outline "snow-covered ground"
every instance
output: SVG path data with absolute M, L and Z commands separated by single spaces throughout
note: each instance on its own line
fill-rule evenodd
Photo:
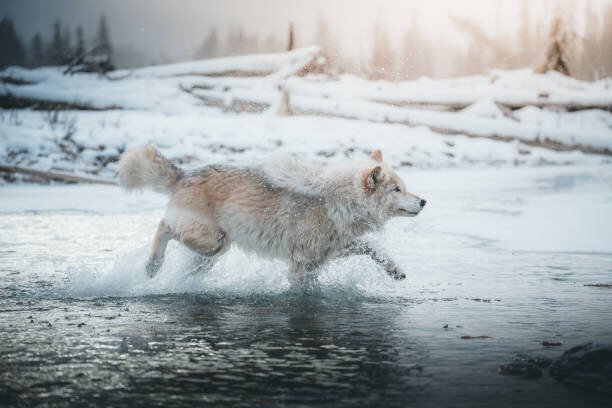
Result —
M 20 166 L 95 174 L 113 179 L 118 155 L 126 149 L 146 145 L 155 145 L 166 155 L 181 162 L 186 166 L 200 166 L 212 163 L 231 162 L 243 164 L 264 159 L 267 155 L 287 153 L 313 161 L 339 160 L 351 155 L 358 157 L 376 148 L 382 148 L 387 161 L 398 167 L 462 167 L 476 165 L 520 165 L 610 163 L 610 157 L 583 153 L 578 151 L 558 152 L 539 147 L 527 146 L 517 141 L 503 142 L 482 138 L 440 135 L 425 127 L 410 128 L 399 124 L 384 124 L 344 119 L 307 116 L 278 117 L 273 115 L 237 114 L 222 114 L 207 107 L 207 113 L 199 115 L 162 115 L 152 112 L 115 110 L 102 112 L 60 111 L 54 124 L 48 113 L 28 110 L 5 112 L 0 116 L 2 144 L 0 160 Z
M 17 102 L 46 110 L 26 108 L 0 110 L 0 164 L 41 169 L 93 174 L 113 178 L 117 158 L 125 149 L 150 144 L 158 146 L 168 157 L 193 166 L 214 162 L 241 162 L 261 159 L 268 154 L 283 152 L 314 160 L 336 160 L 345 156 L 382 148 L 391 164 L 400 167 L 463 167 L 476 165 L 609 164 L 612 151 L 612 92 L 610 80 L 582 82 L 553 73 L 537 75 L 528 70 L 496 71 L 486 75 L 448 80 L 423 79 L 397 83 L 365 80 L 346 75 L 298 74 L 321 63 L 315 46 L 287 53 L 234 57 L 113 72 L 106 77 L 92 74 L 63 75 L 64 67 L 46 67 L 35 69 L 9 68 L 0 72 L 0 98 L 6 106 Z

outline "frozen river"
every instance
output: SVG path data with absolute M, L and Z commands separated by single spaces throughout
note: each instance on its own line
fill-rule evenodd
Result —
M 406 281 L 392 281 L 368 259 L 357 257 L 333 262 L 320 272 L 321 291 L 306 297 L 289 291 L 284 265 L 232 250 L 206 275 L 192 273 L 193 255 L 177 245 L 170 245 L 167 263 L 153 281 L 145 277 L 144 266 L 148 243 L 163 212 L 165 197 L 150 193 L 129 195 L 114 187 L 88 186 L 0 186 L 0 406 L 95 404 L 114 406 L 170 406 L 174 405 L 265 406 L 548 406 L 563 407 L 606 406 L 610 394 L 561 384 L 544 368 L 533 378 L 501 374 L 499 367 L 516 359 L 555 358 L 570 347 L 590 341 L 612 343 L 612 289 L 599 285 L 612 283 L 612 166 L 407 171 L 402 172 L 409 189 L 429 200 L 424 212 L 417 218 L 393 220 L 379 238 L 407 274 Z

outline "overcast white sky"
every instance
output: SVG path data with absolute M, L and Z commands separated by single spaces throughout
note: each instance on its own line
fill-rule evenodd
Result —
M 73 0 L 0 0 L 0 17 L 8 16 L 13 18 L 19 33 L 26 43 L 38 30 L 46 37 L 50 36 L 52 23 L 56 18 L 73 27 L 82 23 L 87 38 L 93 37 L 101 14 L 107 14 L 111 37 L 116 47 L 129 46 L 152 58 L 163 56 L 169 60 L 190 59 L 212 25 L 216 26 L 223 35 L 229 28 L 242 26 L 247 34 L 258 34 L 261 40 L 273 33 L 284 40 L 289 21 L 295 22 L 298 45 L 312 43 L 318 14 L 322 15 L 329 23 L 332 34 L 342 43 L 343 49 L 352 54 L 357 55 L 369 49 L 372 27 L 378 22 L 384 23 L 392 39 L 397 39 L 411 24 L 413 13 L 418 13 L 418 23 L 433 38 L 440 36 L 448 37 L 449 43 L 462 42 L 462 35 L 457 32 L 447 16 L 454 15 L 468 18 L 490 32 L 510 32 L 518 28 L 521 0 L 290 0 Z M 528 0 L 534 25 L 541 17 L 552 15 L 557 4 L 574 4 L 578 11 L 584 10 L 589 0 Z M 590 0 L 596 10 L 606 4 L 610 4 L 612 0 Z

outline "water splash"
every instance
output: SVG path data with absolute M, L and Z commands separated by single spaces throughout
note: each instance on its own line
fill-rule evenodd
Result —
M 295 294 L 301 291 L 292 288 L 287 278 L 287 265 L 279 261 L 264 260 L 254 255 L 235 249 L 226 254 L 209 270 L 204 270 L 198 256 L 181 245 L 172 245 L 168 249 L 163 266 L 154 278 L 146 277 L 145 266 L 150 247 L 145 246 L 126 253 L 120 257 L 109 268 L 94 268 L 83 265 L 69 268 L 65 291 L 70 297 L 88 297 L 111 296 L 131 297 L 164 294 L 191 293 L 219 296 L 273 296 L 281 294 Z M 352 257 L 332 262 L 319 270 L 317 286 L 306 291 L 308 294 L 326 297 L 334 295 L 346 298 L 377 296 L 399 295 L 400 291 L 399 285 L 405 290 L 405 284 L 391 279 L 368 259 L 364 257 Z

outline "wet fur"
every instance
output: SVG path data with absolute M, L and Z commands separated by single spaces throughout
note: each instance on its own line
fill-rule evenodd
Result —
M 129 190 L 149 186 L 156 191 L 170 194 L 170 199 L 164 219 L 160 222 L 147 268 L 149 275 L 153 276 L 162 264 L 167 241 L 175 238 L 201 255 L 214 259 L 226 251 L 232 242 L 244 249 L 265 257 L 281 259 L 291 264 L 290 280 L 303 283 L 320 266 L 333 257 L 360 253 L 369 255 L 397 279 L 405 276 L 389 258 L 356 241 L 364 233 L 380 229 L 393 214 L 398 203 L 390 204 L 389 186 L 404 185 L 393 171 L 382 164 L 382 156 L 379 151 L 367 160 L 337 166 L 321 167 L 306 166 L 291 160 L 274 161 L 257 168 L 241 168 L 229 166 L 210 166 L 191 173 L 182 173 L 153 148 L 145 148 L 126 153 L 120 162 L 119 175 L 121 184 Z M 422 200 L 412 194 L 404 193 L 411 207 L 417 214 L 423 206 L 414 204 Z

